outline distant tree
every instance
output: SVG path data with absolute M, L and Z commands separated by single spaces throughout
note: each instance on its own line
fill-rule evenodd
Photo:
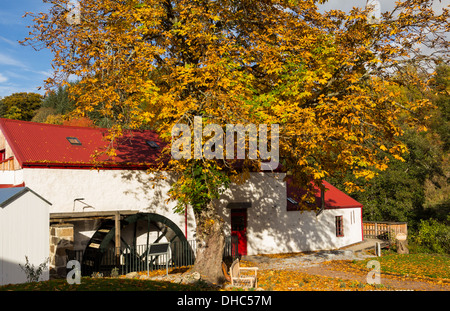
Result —
M 450 149 L 450 65 L 444 64 L 440 64 L 436 69 L 435 74 L 433 78 L 430 83 L 434 91 L 432 98 L 434 103 L 437 107 L 436 114 L 433 119 L 434 121 L 431 126 L 435 131 L 439 133 L 441 139 L 444 145 L 444 150 L 447 151 Z
M 32 121 L 36 122 L 54 124 L 89 127 L 97 126 L 107 128 L 111 127 L 111 122 L 105 117 L 100 114 L 96 111 L 87 112 L 85 117 L 74 116 L 73 113 L 76 106 L 76 100 L 70 97 L 68 90 L 68 86 L 59 86 L 56 90 L 50 91 L 48 95 L 44 99 L 41 107 L 37 112 Z M 77 83 L 71 82 L 70 85 L 74 85 Z
M 36 122 L 47 123 L 54 123 L 54 120 L 59 119 L 64 119 L 64 115 L 73 111 L 75 105 L 75 101 L 69 97 L 66 87 L 59 86 L 56 91 L 52 90 L 48 94 L 44 99 L 41 106 L 36 113 L 32 121 Z
M 441 145 L 442 151 L 439 158 L 440 162 L 441 174 L 435 174 L 425 181 L 424 189 L 425 193 L 425 198 L 424 207 L 422 213 L 423 217 L 429 218 L 433 218 L 441 222 L 446 222 L 449 227 L 450 225 L 450 185 L 449 181 L 450 177 L 450 155 L 449 151 L 450 147 L 450 66 L 443 63 L 436 67 L 434 78 L 429 82 L 432 89 L 432 102 L 436 105 L 437 109 L 431 119 L 430 125 L 431 133 L 436 136 L 436 141 L 432 143 L 435 147 Z
M 42 105 L 43 108 L 50 108 L 54 109 L 56 114 L 60 114 L 64 115 L 72 111 L 75 107 L 75 101 L 70 98 L 66 87 L 59 86 L 57 90 L 50 92 L 43 102 Z
M 30 93 L 22 92 L 20 93 L 14 93 L 11 95 L 7 96 L 0 100 L 0 116 L 4 118 L 20 120 L 31 121 L 35 115 L 42 104 L 43 96 L 39 94 L 35 93 Z
M 67 120 L 64 120 L 62 124 L 68 126 L 88 127 L 95 127 L 94 121 L 87 117 L 80 117 L 76 118 L 72 118 Z
M 57 114 L 51 114 L 47 116 L 47 117 L 43 123 L 59 125 L 63 125 L 64 119 L 63 115 Z
M 42 107 L 38 109 L 35 115 L 32 119 L 31 121 L 41 123 L 47 123 L 47 120 L 49 116 L 53 116 L 57 115 L 56 110 L 52 108 L 48 107 Z
M 408 152 L 403 155 L 404 161 L 398 160 L 388 156 L 390 160 L 389 168 L 384 171 L 378 172 L 377 176 L 370 180 L 359 179 L 354 181 L 365 191 L 352 193 L 352 196 L 364 205 L 364 219 L 368 220 L 387 221 L 409 221 L 414 222 L 421 213 L 425 200 L 425 192 L 424 185 L 427 180 L 441 174 L 441 148 L 435 142 L 435 136 L 429 133 L 419 132 L 412 130 L 407 130 L 402 139 L 408 148 Z

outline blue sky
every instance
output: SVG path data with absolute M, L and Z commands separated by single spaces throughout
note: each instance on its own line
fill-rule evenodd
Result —
M 38 91 L 38 87 L 43 87 L 45 79 L 52 75 L 51 63 L 52 57 L 48 50 L 35 51 L 32 47 L 19 44 L 18 40 L 22 40 L 28 35 L 29 29 L 26 27 L 32 23 L 30 17 L 22 18 L 25 12 L 38 12 L 47 10 L 48 5 L 43 4 L 41 0 L 18 0 L 12 1 L 4 0 L 0 0 L 0 97 L 4 97 L 16 92 L 35 92 L 44 94 L 44 88 Z

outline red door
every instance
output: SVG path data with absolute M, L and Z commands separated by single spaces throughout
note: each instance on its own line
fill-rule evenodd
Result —
M 247 209 L 231 209 L 231 236 L 238 236 L 238 251 L 239 255 L 247 255 L 247 238 L 246 234 L 247 226 Z

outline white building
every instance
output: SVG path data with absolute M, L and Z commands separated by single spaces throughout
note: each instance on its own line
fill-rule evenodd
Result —
M 0 154 L 1 158 L 0 187 L 27 186 L 53 203 L 49 210 L 54 221 L 72 222 L 74 232 L 73 249 L 102 248 L 115 238 L 109 231 L 114 225 L 113 216 L 120 212 L 122 242 L 130 245 L 167 240 L 195 240 L 195 225 L 192 210 L 183 215 L 173 213 L 174 202 L 166 202 L 171 181 L 170 177 L 153 185 L 146 169 L 154 163 L 163 143 L 152 131 L 133 131 L 125 135 L 117 149 L 117 156 L 113 158 L 100 157 L 96 168 L 90 155 L 108 143 L 103 139 L 106 129 L 60 126 L 4 119 L 0 119 Z M 324 211 L 318 215 L 314 212 L 299 212 L 292 202 L 294 188 L 286 186 L 284 173 L 262 173 L 252 173 L 250 178 L 244 185 L 234 185 L 224 193 L 218 203 L 227 224 L 226 234 L 239 236 L 239 254 L 249 254 L 295 252 L 339 248 L 362 241 L 362 205 L 326 182 L 327 191 L 324 196 Z M 322 205 L 319 193 L 316 202 Z
M 28 263 L 36 268 L 41 264 L 46 263 L 49 258 L 49 209 L 50 203 L 39 195 L 27 187 L 18 187 L 14 188 L 4 188 L 0 189 L 0 285 L 22 283 L 27 281 L 27 276 L 23 268 L 26 263 L 26 258 L 28 258 Z M 49 276 L 48 268 L 43 270 L 40 280 L 48 280 Z

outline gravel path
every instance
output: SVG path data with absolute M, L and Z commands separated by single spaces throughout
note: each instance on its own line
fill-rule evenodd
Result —
M 293 254 L 283 258 L 275 258 L 268 256 L 261 255 L 249 256 L 244 256 L 241 260 L 247 260 L 258 264 L 261 269 L 292 269 L 305 268 L 317 266 L 324 262 L 332 260 L 362 260 L 370 257 L 374 257 L 376 256 L 366 254 L 361 252 L 354 252 L 350 250 L 332 250 L 330 251 L 322 251 L 306 253 Z

